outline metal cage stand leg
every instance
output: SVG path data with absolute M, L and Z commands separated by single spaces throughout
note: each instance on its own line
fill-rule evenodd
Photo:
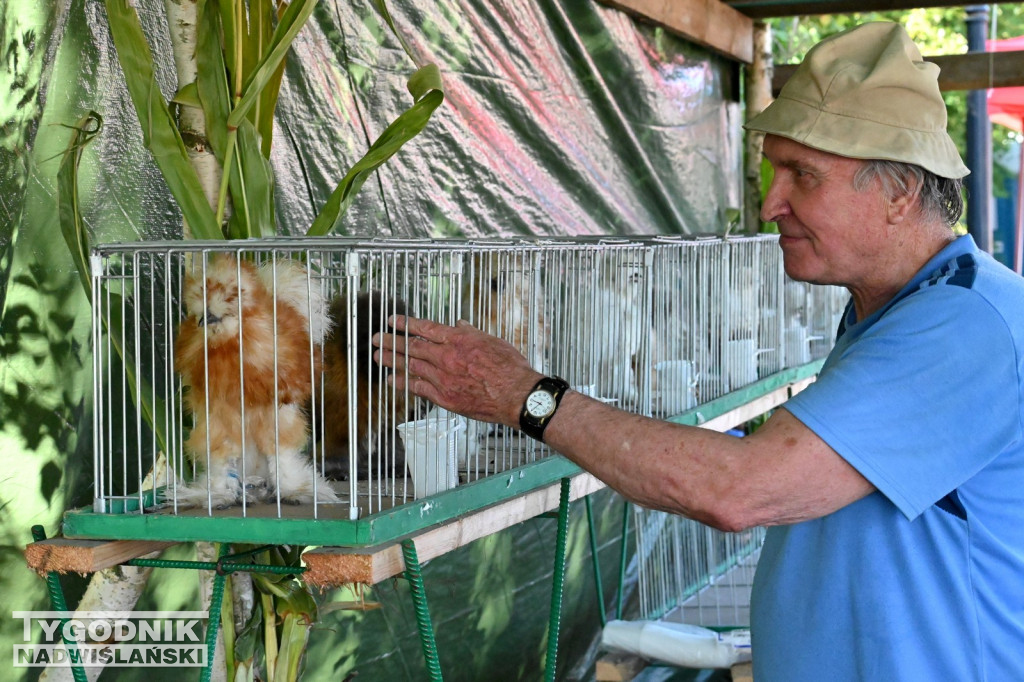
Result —
M 60 582 L 59 575 L 56 571 L 49 571 L 46 575 L 46 581 L 51 605 L 55 611 L 67 612 L 67 607 L 63 590 Z M 66 637 L 65 626 L 68 620 L 63 614 L 60 618 L 60 626 L 61 636 L 69 653 L 72 657 L 71 670 L 75 682 L 87 682 L 87 676 L 85 670 L 80 664 L 73 662 L 75 658 L 72 652 L 78 648 L 75 640 Z M 45 530 L 42 525 L 35 525 L 30 529 L 35 542 L 40 542 L 46 540 Z
M 589 539 L 592 557 L 592 565 L 594 573 L 595 588 L 599 613 L 599 618 L 602 628 L 607 624 L 607 619 L 604 598 L 604 594 L 601 575 L 597 537 L 593 513 L 591 496 L 587 495 L 584 499 L 587 514 Z
M 568 529 L 568 519 L 571 479 L 564 477 L 561 481 L 561 488 L 557 530 L 555 563 L 552 582 L 552 592 L 547 649 L 547 654 L 545 664 L 545 682 L 554 682 L 556 670 L 561 611 L 565 571 L 566 548 Z
M 440 682 L 442 678 L 433 626 L 431 621 L 424 587 L 414 541 L 410 539 L 402 540 L 402 545 L 405 568 L 404 576 L 409 582 L 422 646 L 430 680 Z
M 228 571 L 222 569 L 221 562 L 227 555 L 229 547 L 228 543 L 221 543 L 218 555 L 219 559 L 213 582 L 205 642 L 207 649 L 208 661 L 200 676 L 200 682 L 210 682 L 213 670 L 218 632 L 225 589 L 225 583 Z
M 616 619 L 622 620 L 623 615 L 623 595 L 628 553 L 627 544 L 629 528 L 629 519 L 632 506 L 627 500 L 623 505 L 622 528 L 620 547 L 620 556 L 619 575 L 617 593 L 617 598 Z

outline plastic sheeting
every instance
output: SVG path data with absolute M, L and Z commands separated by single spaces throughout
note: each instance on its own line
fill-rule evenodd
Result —
M 363 189 L 342 227 L 347 234 L 400 236 L 583 235 L 717 232 L 727 208 L 738 207 L 738 124 L 729 120 L 739 108 L 724 99 L 736 87 L 729 64 L 675 37 L 592 2 L 438 2 L 391 2 L 394 20 L 420 59 L 441 67 L 447 98 L 425 131 L 406 146 Z M 411 103 L 404 84 L 414 67 L 367 3 L 322 2 L 299 36 L 289 62 L 279 104 L 273 151 L 279 233 L 303 234 L 332 189 L 388 123 Z M 55 125 L 71 123 L 89 108 L 104 115 L 105 130 L 84 156 L 85 216 L 98 241 L 180 235 L 180 219 L 144 146 L 106 26 L 102 2 L 73 2 L 57 19 L 42 135 L 57 143 L 47 147 L 56 153 L 67 137 Z M 162 91 L 170 99 L 177 87 L 162 2 L 144 0 L 138 7 L 156 59 Z
M 358 203 L 345 225 L 350 233 L 406 236 L 571 235 L 715 232 L 725 208 L 739 205 L 730 188 L 737 187 L 738 156 L 723 95 L 733 85 L 726 65 L 677 39 L 592 3 L 517 2 L 452 4 L 427 1 L 394 6 L 396 21 L 422 59 L 441 66 L 447 98 L 429 128 L 382 170 L 380 180 Z M 323 193 L 351 164 L 360 143 L 374 138 L 407 102 L 403 87 L 408 65 L 400 51 L 379 48 L 356 9 L 346 5 L 316 14 L 316 26 L 305 32 L 297 49 L 300 59 L 290 62 L 274 157 L 283 223 L 297 231 L 310 222 Z M 368 69 L 356 79 L 346 61 Z
M 739 208 L 740 142 L 735 68 L 704 50 L 593 2 L 537 0 L 393 0 L 388 3 L 399 29 L 422 61 L 440 65 L 447 97 L 429 125 L 366 183 L 342 224 L 346 233 L 367 236 L 437 236 L 590 235 L 722 232 L 727 209 Z M 0 166 L 0 302 L 2 329 L 0 360 L 0 446 L 6 475 L 0 481 L 1 560 L 11 609 L 46 608 L 45 584 L 26 570 L 21 553 L 33 522 L 56 534 L 62 509 L 90 501 L 89 308 L 59 233 L 55 177 L 70 125 L 91 108 L 104 116 L 104 131 L 83 153 L 80 188 L 84 218 L 94 242 L 180 237 L 181 217 L 147 151 L 117 63 L 102 4 L 94 0 L 7 0 L 0 8 L 4 60 Z M 367 1 L 323 0 L 295 43 L 279 101 L 272 159 L 279 233 L 302 234 L 340 179 L 391 120 L 412 103 L 404 85 L 414 67 Z M 542 664 L 553 536 L 551 521 L 537 521 L 478 542 L 428 566 L 424 577 L 442 622 L 437 640 L 447 679 L 539 679 Z M 307 679 L 340 679 L 357 670 L 362 681 L 425 678 L 408 596 L 401 583 L 374 589 L 385 608 L 375 612 L 331 614 L 311 637 Z M 578 679 L 599 636 L 583 522 L 574 510 L 558 679 Z M 162 0 L 137 0 L 165 98 L 177 88 Z M 191 606 L 194 575 L 156 576 L 142 605 Z M 608 494 L 601 499 L 606 594 L 613 590 L 617 502 Z M 20 625 L 3 620 L 1 645 L 20 639 Z M 122 671 L 119 675 L 156 679 L 149 670 Z

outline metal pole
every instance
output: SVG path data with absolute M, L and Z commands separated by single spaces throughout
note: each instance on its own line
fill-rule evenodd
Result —
M 967 98 L 966 140 L 967 146 L 967 166 L 972 170 L 965 182 L 968 191 L 967 208 L 967 231 L 972 235 L 980 250 L 992 253 L 992 189 L 991 185 L 992 163 L 992 143 L 991 124 L 987 112 L 987 90 L 969 90 Z M 968 49 L 970 53 L 985 52 L 989 11 L 987 5 L 966 6 Z

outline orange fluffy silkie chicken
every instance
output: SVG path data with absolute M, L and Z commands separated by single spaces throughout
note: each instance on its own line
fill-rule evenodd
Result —
M 205 277 L 200 264 L 184 281 L 184 300 L 188 315 L 179 326 L 174 359 L 183 380 L 185 408 L 194 416 L 194 426 L 184 445 L 187 454 L 202 472 L 195 480 L 177 489 L 180 503 L 223 508 L 240 502 L 277 500 L 293 504 L 338 501 L 334 491 L 303 454 L 309 435 L 309 418 L 305 409 L 311 396 L 312 378 L 319 373 L 320 347 L 329 326 L 319 288 L 310 281 L 304 266 L 294 260 L 279 258 L 260 267 L 227 254 L 217 254 L 206 266 Z

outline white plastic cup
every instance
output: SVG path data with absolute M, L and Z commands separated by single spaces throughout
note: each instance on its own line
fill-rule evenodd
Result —
M 454 415 L 447 418 L 432 417 L 400 424 L 396 427 L 403 441 L 407 466 L 412 479 L 415 500 L 457 487 L 458 483 L 458 454 L 466 449 L 466 434 L 468 423 L 465 417 Z
M 654 367 L 656 373 L 660 408 L 663 413 L 672 415 L 679 414 L 695 407 L 697 403 L 696 392 L 697 381 L 695 377 L 693 363 L 687 360 L 669 360 L 656 363 Z

